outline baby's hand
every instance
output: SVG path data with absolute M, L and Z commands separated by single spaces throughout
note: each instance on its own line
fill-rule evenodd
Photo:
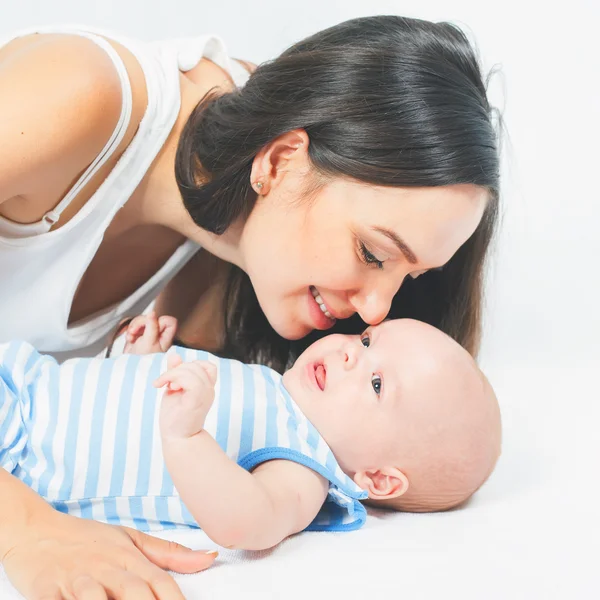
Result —
M 184 363 L 179 355 L 172 353 L 167 356 L 167 371 L 154 382 L 155 387 L 160 388 L 166 385 L 167 387 L 164 393 L 160 410 L 160 427 L 163 438 L 175 438 L 179 439 L 192 437 L 203 430 L 206 417 L 214 400 L 217 371 L 216 366 L 207 361 L 196 361 Z
M 164 352 L 168 351 L 172 344 L 177 328 L 177 321 L 174 317 L 165 315 L 158 318 L 153 311 L 146 315 L 140 315 L 134 318 L 129 325 L 126 332 L 126 343 L 124 349 L 124 353 L 129 354 L 148 354 Z

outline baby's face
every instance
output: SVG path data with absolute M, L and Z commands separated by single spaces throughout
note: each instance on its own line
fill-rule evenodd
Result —
M 493 391 L 469 354 L 453 340 L 439 330 L 418 321 L 399 319 L 368 328 L 361 336 L 329 335 L 310 346 L 298 359 L 292 369 L 284 374 L 283 382 L 293 399 L 329 445 L 342 469 L 377 499 L 392 498 L 409 490 L 405 504 L 413 503 L 413 510 L 455 505 L 473 493 L 491 472 L 500 451 L 500 414 Z
M 297 360 L 293 367 L 284 374 L 283 381 L 286 388 L 304 413 L 317 429 L 331 448 L 344 471 L 349 474 L 384 464 L 394 447 L 402 424 L 403 396 L 411 392 L 412 382 L 411 372 L 403 367 L 404 356 L 410 362 L 410 349 L 402 341 L 405 322 L 397 320 L 370 327 L 362 335 L 346 335 L 334 334 L 323 338 L 310 346 Z

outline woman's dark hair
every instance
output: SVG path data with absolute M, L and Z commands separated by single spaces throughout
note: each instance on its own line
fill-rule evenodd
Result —
M 176 177 L 185 205 L 194 221 L 204 229 L 220 235 L 237 219 L 248 216 L 257 198 L 249 182 L 254 155 L 273 139 L 296 128 L 304 128 L 310 140 L 308 153 L 315 177 L 313 183 L 343 177 L 380 186 L 444 186 L 469 183 L 485 188 L 489 194 L 487 209 L 477 230 L 441 271 L 430 272 L 414 281 L 409 277 L 395 297 L 388 317 L 412 317 L 439 327 L 476 356 L 480 339 L 483 267 L 496 222 L 499 193 L 499 157 L 498 144 L 478 60 L 463 31 L 448 22 L 436 23 L 394 16 L 377 16 L 353 19 L 317 33 L 285 50 L 278 58 L 261 64 L 242 88 L 222 95 L 212 90 L 193 111 L 182 133 L 176 155 Z M 316 331 L 300 341 L 287 341 L 276 334 L 261 311 L 248 276 L 235 266 L 231 268 L 225 301 L 225 336 L 223 354 L 247 362 L 261 362 L 281 371 L 309 344 L 324 333 Z M 357 315 L 338 323 L 329 332 L 358 332 L 366 326 Z

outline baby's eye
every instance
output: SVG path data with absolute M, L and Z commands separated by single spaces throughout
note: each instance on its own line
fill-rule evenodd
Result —
M 370 345 L 370 337 L 366 334 L 364 334 L 361 338 L 361 340 L 360 340 L 363 346 L 368 348 Z
M 381 378 L 379 375 L 375 374 L 376 375 L 373 375 L 371 380 L 372 386 L 376 394 L 378 395 L 381 393 L 381 389 L 382 383 Z

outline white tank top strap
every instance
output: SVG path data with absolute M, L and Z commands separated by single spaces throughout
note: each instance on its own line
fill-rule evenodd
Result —
M 0 40 L 0 46 L 15 38 L 34 33 L 71 33 L 88 37 L 106 49 L 121 76 L 123 103 L 121 118 L 109 142 L 86 172 L 41 224 L 23 225 L 13 234 L 16 224 L 0 220 L 0 302 L 0 342 L 12 339 L 27 340 L 42 351 L 49 352 L 63 359 L 73 355 L 95 355 L 105 345 L 104 341 L 121 319 L 143 312 L 163 288 L 198 250 L 199 246 L 190 240 L 185 241 L 149 279 L 127 297 L 80 321 L 69 322 L 71 307 L 80 282 L 94 257 L 114 216 L 131 197 L 165 144 L 179 115 L 181 103 L 181 72 L 192 68 L 205 56 L 229 72 L 236 85 L 241 88 L 250 76 L 237 61 L 230 59 L 222 39 L 212 34 L 202 34 L 197 37 L 149 42 L 130 39 L 117 33 L 73 25 L 46 26 L 12 34 L 8 40 Z M 131 101 L 130 83 L 121 60 L 106 39 L 114 40 L 129 50 L 138 61 L 144 73 L 148 95 L 148 104 L 134 136 L 117 163 L 94 194 L 70 220 L 61 227 L 49 230 L 47 221 L 57 218 L 77 192 L 118 146 L 130 121 Z
M 55 208 L 46 215 L 56 222 L 64 210 L 96 173 L 114 153 L 124 138 L 131 118 L 133 101 L 131 84 L 126 68 L 120 56 L 110 44 L 103 38 L 87 32 L 80 34 L 96 43 L 106 51 L 115 66 L 120 80 L 122 93 L 122 106 L 120 116 L 114 131 L 104 147 L 94 161 L 89 166 L 76 183 Z
M 26 224 L 18 223 L 0 216 L 0 235 L 13 238 L 34 236 L 47 233 L 55 223 L 59 220 L 62 213 L 90 180 L 114 153 L 119 146 L 125 135 L 131 118 L 133 101 L 131 83 L 125 66 L 120 56 L 106 39 L 87 31 L 78 31 L 72 33 L 91 40 L 103 49 L 111 59 L 116 69 L 120 80 L 122 93 L 122 106 L 120 116 L 114 131 L 104 147 L 98 155 L 68 192 L 52 210 L 48 211 L 40 221 Z M 45 29 L 44 33 L 52 33 L 52 29 Z M 20 37 L 25 34 L 13 36 L 13 39 Z M 58 30 L 62 33 L 70 33 L 63 30 Z M 1 42 L 1 46 L 8 42 Z
M 237 87 L 242 87 L 246 82 L 250 74 L 245 67 L 236 60 L 232 59 L 228 54 L 225 43 L 221 37 L 215 34 L 199 37 L 185 37 L 166 40 L 157 43 L 166 46 L 172 46 L 176 52 L 179 71 L 185 72 L 190 70 L 196 66 L 202 58 L 207 58 L 229 73 Z M 205 43 L 200 43 L 203 37 L 206 39 Z

